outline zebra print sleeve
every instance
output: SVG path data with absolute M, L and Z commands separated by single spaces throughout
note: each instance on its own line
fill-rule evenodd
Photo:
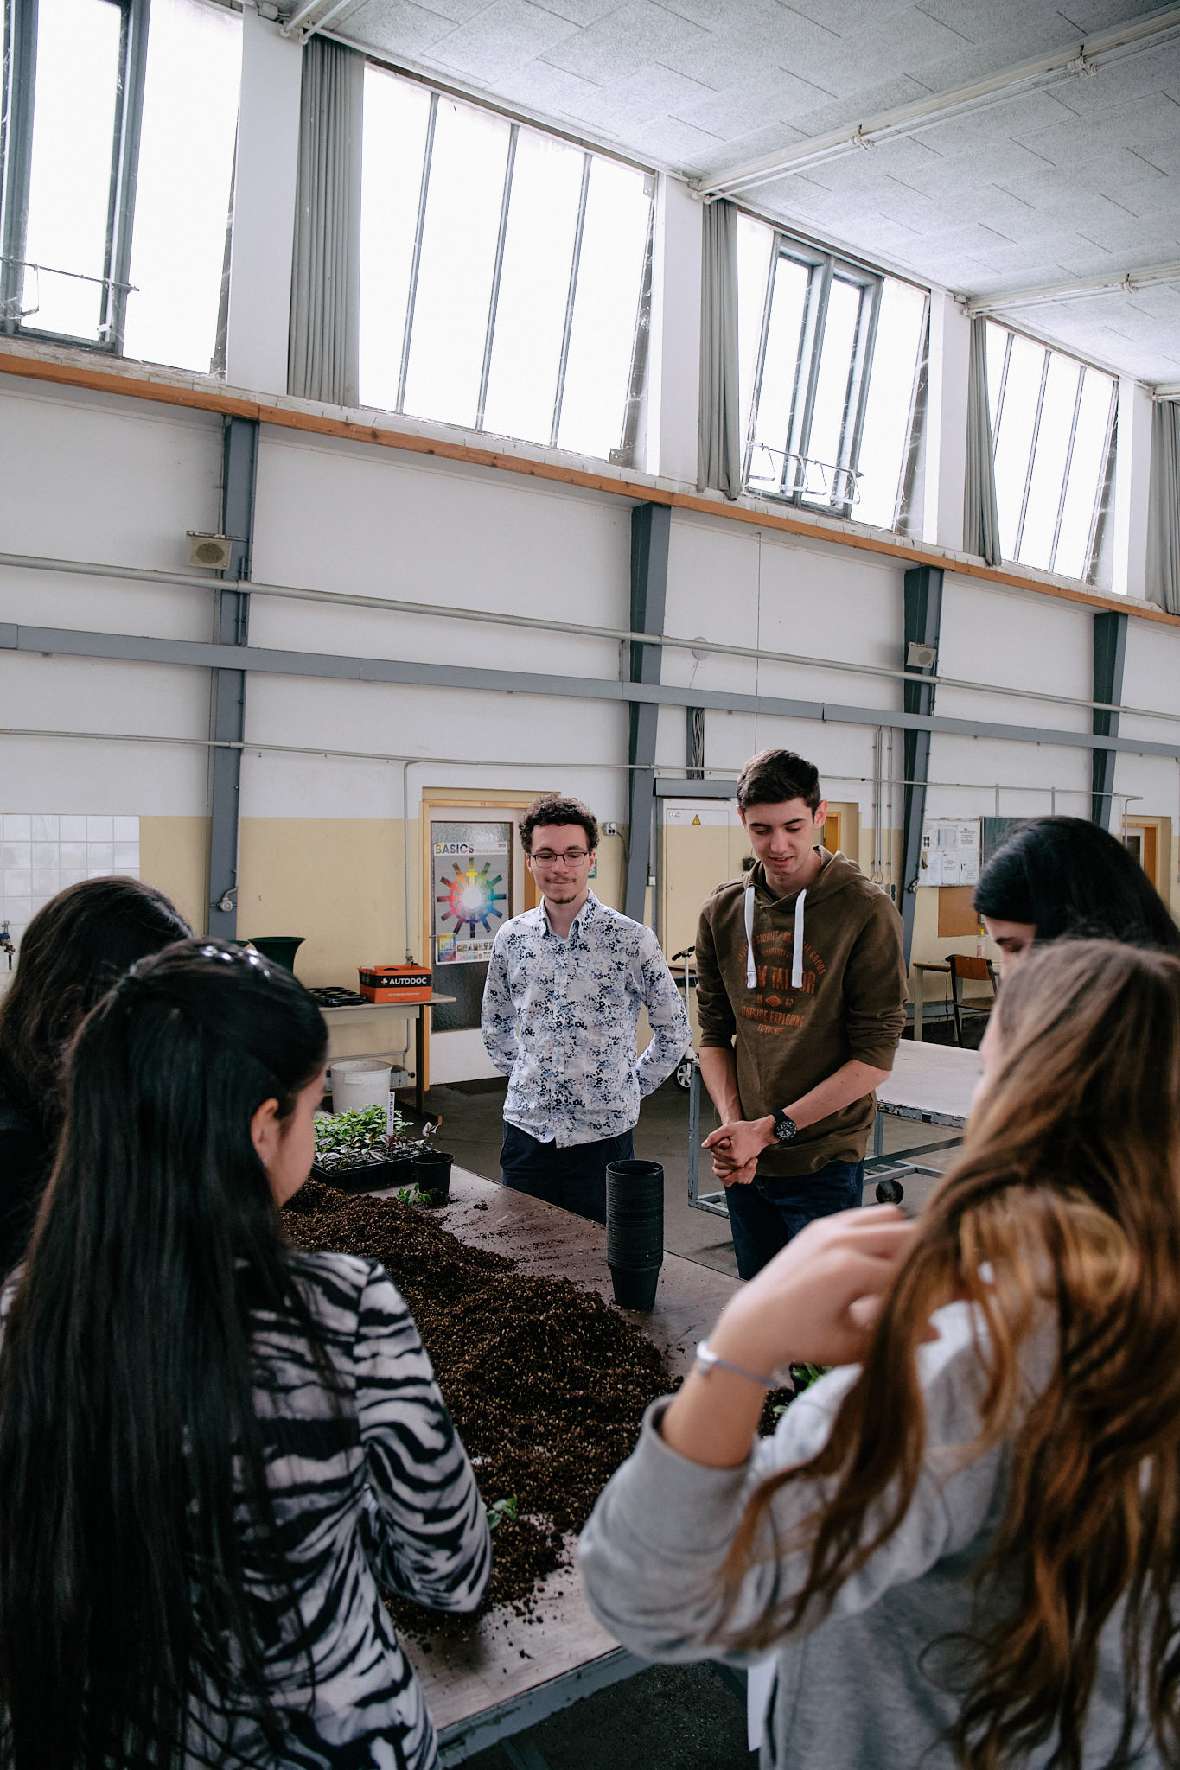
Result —
M 412 1317 L 401 1295 L 380 1265 L 372 1267 L 360 1302 L 354 1358 L 357 1413 L 371 1496 L 369 1511 L 376 1574 L 384 1584 L 431 1609 L 469 1613 L 481 1599 L 491 1571 L 490 1538 L 484 1509 L 470 1464 L 447 1411 Z

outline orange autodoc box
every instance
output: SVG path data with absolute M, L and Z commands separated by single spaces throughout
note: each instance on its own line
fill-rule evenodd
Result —
M 432 991 L 432 977 L 429 969 L 411 963 L 399 965 L 376 965 L 359 968 L 359 993 L 373 1003 L 417 1003 L 429 1001 Z

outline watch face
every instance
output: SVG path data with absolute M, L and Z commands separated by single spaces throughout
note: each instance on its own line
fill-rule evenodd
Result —
M 785 1114 L 776 1118 L 775 1134 L 777 1139 L 784 1143 L 792 1141 L 797 1134 L 797 1128 L 793 1120 Z

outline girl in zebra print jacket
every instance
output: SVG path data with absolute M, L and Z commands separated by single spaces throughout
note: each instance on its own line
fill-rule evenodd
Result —
M 438 1763 L 433 1724 L 379 1594 L 384 1587 L 439 1610 L 471 1611 L 485 1591 L 490 1563 L 488 1528 L 473 1476 L 405 1303 L 378 1263 L 345 1255 L 295 1253 L 283 1244 L 275 1209 L 300 1186 L 310 1166 L 327 1034 L 319 1010 L 290 974 L 219 943 L 184 941 L 136 967 L 84 1021 L 70 1058 L 64 1136 L 26 1264 L 10 1281 L 0 1305 L 0 1762 L 17 1770 L 171 1770 L 203 1764 L 231 1770 L 431 1770 Z

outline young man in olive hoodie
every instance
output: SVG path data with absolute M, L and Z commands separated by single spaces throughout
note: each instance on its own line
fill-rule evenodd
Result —
M 746 877 L 719 887 L 703 906 L 697 940 L 700 1073 L 723 1124 L 704 1141 L 725 1191 L 740 1276 L 751 1278 L 811 1219 L 861 1204 L 865 1150 L 875 1111 L 873 1091 L 889 1073 L 904 1024 L 907 993 L 900 919 L 888 896 L 845 857 L 816 846 L 827 812 L 815 766 L 787 750 L 769 750 L 748 762 L 738 783 L 738 809 L 756 860 Z

